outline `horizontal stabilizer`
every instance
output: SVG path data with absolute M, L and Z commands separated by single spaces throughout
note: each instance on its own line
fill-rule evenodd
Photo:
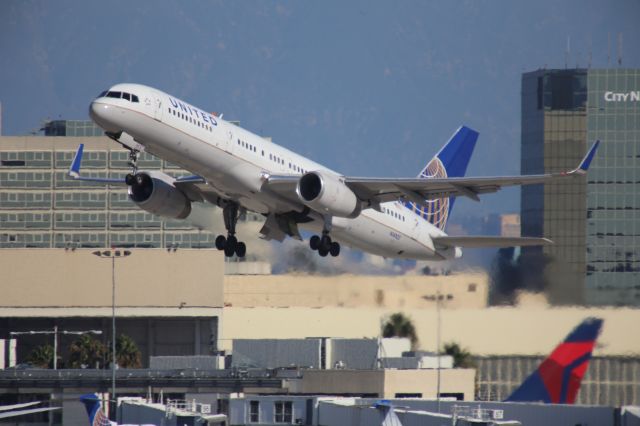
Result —
M 490 236 L 444 236 L 440 237 L 433 237 L 434 244 L 438 246 L 453 247 L 481 248 L 486 247 L 494 247 L 499 248 L 521 246 L 533 246 L 550 245 L 554 243 L 550 240 L 545 238 L 527 237 L 512 237 Z

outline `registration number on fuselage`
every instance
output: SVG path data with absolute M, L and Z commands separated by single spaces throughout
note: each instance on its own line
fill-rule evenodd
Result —
M 393 239 L 398 240 L 402 239 L 401 238 L 401 234 L 392 231 L 391 230 L 389 234 Z

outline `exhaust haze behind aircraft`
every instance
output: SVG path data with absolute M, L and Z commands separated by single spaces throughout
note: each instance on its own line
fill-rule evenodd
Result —
M 143 210 L 167 218 L 189 220 L 193 203 L 211 203 L 221 207 L 227 235 L 218 235 L 214 244 L 228 256 L 245 257 L 247 246 L 235 236 L 237 220 L 243 211 L 249 210 L 265 216 L 265 221 L 260 233 L 263 239 L 282 241 L 288 237 L 301 240 L 300 227 L 316 234 L 309 239 L 309 246 L 321 256 L 339 256 L 341 243 L 382 257 L 424 260 L 446 260 L 462 257 L 462 247 L 505 247 L 552 244 L 548 239 L 531 237 L 449 236 L 444 232 L 456 197 L 467 197 L 478 202 L 480 195 L 495 192 L 506 186 L 538 184 L 558 179 L 585 175 L 599 142 L 591 147 L 576 169 L 561 173 L 503 177 L 465 177 L 465 173 L 478 137 L 477 131 L 461 126 L 415 178 L 381 178 L 345 176 L 196 107 L 151 87 L 135 84 L 118 84 L 100 94 L 90 105 L 90 116 L 112 139 L 128 149 L 131 172 L 124 177 L 84 177 L 80 173 L 84 145 L 80 145 L 68 173 L 74 180 L 126 186 L 130 199 Z M 144 150 L 195 174 L 188 176 L 174 177 L 156 170 L 137 170 L 138 155 Z
M 510 402 L 539 402 L 561 404 L 574 404 L 580 386 L 589 364 L 596 341 L 602 328 L 603 320 L 591 317 L 586 319 L 571 332 L 538 367 L 505 401 Z

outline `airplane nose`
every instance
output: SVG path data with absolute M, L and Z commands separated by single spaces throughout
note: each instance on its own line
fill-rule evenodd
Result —
M 113 110 L 114 108 L 107 104 L 97 101 L 93 101 L 89 107 L 89 115 L 92 120 L 99 126 L 108 132 L 117 132 L 121 130 L 114 124 Z

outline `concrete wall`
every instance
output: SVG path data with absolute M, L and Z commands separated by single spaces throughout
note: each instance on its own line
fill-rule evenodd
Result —
M 398 397 L 398 393 L 409 394 L 421 394 L 421 398 L 437 398 L 437 378 L 438 374 L 437 370 L 402 370 L 384 369 L 384 398 L 391 398 Z M 475 389 L 475 369 L 444 369 L 440 371 L 440 394 L 462 394 L 465 401 L 473 400 Z
M 120 151 L 125 151 L 121 146 L 115 143 L 106 136 L 97 137 L 93 136 L 85 137 L 75 137 L 71 136 L 59 137 L 23 136 L 3 136 L 1 140 L 3 150 L 27 151 L 58 150 L 67 150 L 74 151 L 81 142 L 85 144 L 85 149 Z
M 359 395 L 368 394 L 373 397 L 388 398 L 393 398 L 401 394 L 416 394 L 423 398 L 436 398 L 437 382 L 437 370 L 401 370 L 387 369 L 385 370 L 327 370 L 321 371 L 305 370 L 299 388 L 293 388 L 292 393 L 317 394 Z M 440 393 L 462 394 L 465 400 L 474 400 L 474 389 L 475 369 L 450 369 L 441 371 L 441 380 Z
M 536 308 L 501 308 L 442 310 L 442 342 L 454 341 L 469 349 L 473 355 L 547 355 L 581 321 L 588 316 L 596 316 L 604 318 L 603 330 L 594 351 L 594 356 L 617 355 L 632 356 L 640 354 L 640 339 L 634 338 L 629 334 L 640 322 L 640 309 Z M 229 339 L 242 338 L 301 338 L 309 336 L 321 336 L 355 338 L 374 338 L 379 336 L 381 321 L 395 311 L 390 309 L 360 308 L 290 308 L 284 309 L 262 308 L 232 308 L 224 308 L 224 318 L 221 334 L 225 337 L 222 346 L 230 349 Z M 435 310 L 405 309 L 405 313 L 412 319 L 416 327 L 420 349 L 432 351 L 436 349 L 437 314 Z
M 224 294 L 226 306 L 244 307 L 376 307 L 392 309 L 415 308 L 434 308 L 436 304 L 436 295 L 439 290 L 443 297 L 441 305 L 445 308 L 482 308 L 486 306 L 488 290 L 488 276 L 484 273 L 466 273 L 443 276 L 406 275 L 402 276 L 361 276 L 349 275 L 327 276 L 303 275 L 237 276 L 226 276 Z
M 292 387 L 292 393 L 296 393 L 326 395 L 337 395 L 344 394 L 360 395 L 365 394 L 382 397 L 384 393 L 384 370 L 304 370 L 303 377 L 298 387 Z
M 51 307 L 98 307 L 111 306 L 112 294 L 112 260 L 92 255 L 93 250 L 79 249 L 74 251 L 59 249 L 3 249 L 0 258 L 0 269 L 3 275 L 0 281 L 0 307 L 18 308 Z M 131 256 L 115 259 L 116 305 L 120 307 L 223 307 L 223 256 L 216 250 L 181 250 L 168 252 L 162 249 L 131 249 Z

